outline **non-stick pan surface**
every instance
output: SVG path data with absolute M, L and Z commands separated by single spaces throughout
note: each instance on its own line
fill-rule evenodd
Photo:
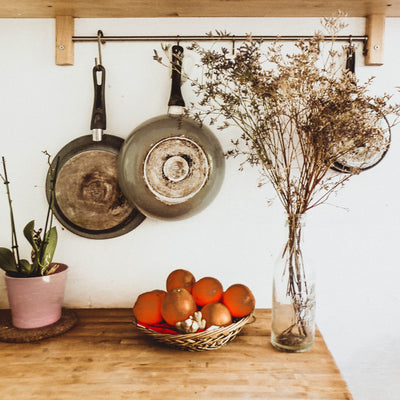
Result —
M 61 224 L 73 233 L 87 238 L 98 239 L 113 238 L 124 234 L 136 228 L 145 218 L 125 197 L 119 187 L 117 175 L 117 161 L 120 150 L 124 142 L 122 138 L 107 134 L 103 135 L 103 131 L 106 127 L 105 103 L 104 94 L 105 72 L 104 66 L 98 65 L 93 70 L 95 93 L 91 128 L 94 134 L 80 137 L 72 141 L 62 148 L 55 157 L 47 175 L 46 189 L 49 201 L 52 175 L 51 171 L 55 166 L 58 159 L 58 171 L 55 183 L 54 214 Z M 97 83 L 97 76 L 100 72 L 102 76 L 101 83 Z

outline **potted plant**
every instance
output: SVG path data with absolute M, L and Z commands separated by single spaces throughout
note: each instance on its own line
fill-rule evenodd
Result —
M 2 156 L 3 172 L 0 176 L 6 187 L 10 214 L 11 230 L 11 248 L 0 247 L 0 268 L 6 272 L 5 277 L 13 327 L 24 329 L 38 328 L 52 324 L 60 319 L 68 269 L 67 265 L 52 262 L 58 239 L 56 227 L 52 226 L 53 214 L 54 186 L 51 190 L 51 199 L 49 203 L 44 229 L 35 229 L 35 221 L 30 221 L 23 230 L 23 234 L 28 241 L 32 248 L 30 261 L 20 257 L 11 196 L 5 159 Z M 48 162 L 50 166 L 50 154 L 44 152 L 48 158 Z M 55 177 L 56 171 L 51 171 Z
M 194 42 L 191 47 L 200 57 L 201 77 L 192 81 L 192 86 L 199 99 L 196 105 L 192 105 L 188 112 L 202 123 L 216 124 L 220 130 L 234 126 L 240 128 L 241 134 L 232 140 L 232 148 L 227 152 L 228 156 L 244 156 L 244 162 L 260 167 L 261 176 L 271 183 L 284 209 L 287 231 L 285 242 L 274 273 L 271 341 L 276 348 L 286 351 L 306 351 L 312 347 L 314 338 L 315 295 L 313 274 L 303 256 L 304 216 L 309 210 L 322 204 L 338 189 L 353 176 L 363 171 L 364 161 L 342 173 L 337 171 L 336 166 L 356 154 L 372 155 L 385 152 L 388 147 L 387 130 L 397 122 L 396 117 L 391 124 L 380 126 L 379 122 L 389 114 L 400 117 L 400 105 L 390 105 L 390 95 L 374 96 L 368 94 L 372 79 L 361 85 L 352 72 L 341 67 L 343 51 L 334 46 L 335 36 L 345 26 L 340 18 L 327 18 L 322 21 L 328 33 L 327 38 L 317 32 L 311 40 L 299 40 L 293 53 L 285 54 L 279 39 L 269 45 L 249 38 L 233 53 L 224 47 L 207 49 Z M 162 62 L 157 54 L 156 60 Z

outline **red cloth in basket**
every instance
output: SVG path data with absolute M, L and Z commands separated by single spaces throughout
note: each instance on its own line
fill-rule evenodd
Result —
M 158 333 L 167 334 L 173 334 L 177 335 L 178 334 L 183 334 L 177 330 L 176 329 L 176 328 L 164 322 L 152 325 L 151 325 L 137 321 L 137 324 L 142 326 L 148 329 L 150 329 Z M 196 332 L 201 332 L 205 330 L 200 329 Z

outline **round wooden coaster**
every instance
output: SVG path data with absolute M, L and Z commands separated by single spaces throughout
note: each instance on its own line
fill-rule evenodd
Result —
M 61 317 L 58 321 L 53 324 L 39 328 L 29 329 L 21 329 L 17 328 L 12 325 L 10 311 L 7 315 L 0 319 L 0 341 L 14 343 L 26 343 L 38 341 L 60 335 L 71 329 L 78 322 L 78 317 L 74 311 L 67 309 L 63 309 Z

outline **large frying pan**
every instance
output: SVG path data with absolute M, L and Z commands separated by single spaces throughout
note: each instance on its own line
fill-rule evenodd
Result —
M 55 183 L 54 214 L 61 224 L 73 233 L 87 238 L 98 239 L 113 238 L 124 234 L 132 230 L 140 224 L 145 218 L 137 209 L 128 202 L 119 188 L 117 176 L 117 158 L 124 140 L 115 136 L 103 134 L 106 127 L 105 96 L 105 68 L 101 65 L 96 65 L 93 69 L 94 93 L 94 102 L 91 123 L 92 134 L 80 137 L 72 141 L 62 148 L 55 157 L 47 175 L 46 188 L 48 201 L 50 201 L 51 173 L 57 159 L 59 160 L 57 177 Z
M 377 149 L 372 149 L 362 145 L 353 151 L 344 155 L 332 165 L 332 169 L 338 172 L 349 173 L 354 170 L 365 171 L 377 165 L 384 158 L 388 151 L 391 143 L 391 130 L 389 122 L 384 114 L 377 113 L 376 118 L 376 127 L 383 144 Z M 355 50 L 353 46 L 350 46 L 347 51 L 346 66 L 346 70 L 354 74 L 355 74 Z M 373 104 L 370 108 L 374 109 Z M 357 85 L 355 81 L 353 85 Z
M 204 126 L 200 127 L 198 123 L 190 119 L 183 117 L 183 108 L 185 104 L 181 92 L 181 65 L 183 54 L 183 48 L 177 45 L 172 47 L 172 62 L 173 66 L 171 95 L 168 105 L 168 114 L 151 119 L 140 125 L 130 134 L 122 147 L 118 161 L 118 176 L 120 187 L 127 198 L 146 216 L 159 219 L 183 219 L 198 213 L 210 204 L 217 194 L 223 182 L 225 163 L 223 152 L 219 142 L 210 129 Z

